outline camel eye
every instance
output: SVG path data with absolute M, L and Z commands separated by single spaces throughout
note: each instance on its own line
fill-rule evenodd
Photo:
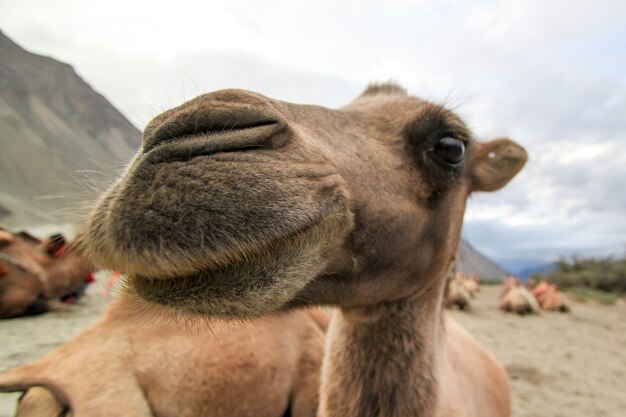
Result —
M 434 151 L 435 155 L 443 162 L 449 165 L 456 166 L 463 162 L 465 153 L 465 142 L 462 140 L 450 137 L 443 137 L 435 144 Z

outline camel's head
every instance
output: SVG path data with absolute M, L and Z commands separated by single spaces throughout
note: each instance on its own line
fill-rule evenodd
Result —
M 119 181 L 100 199 L 90 218 L 82 238 L 90 255 L 100 265 L 121 270 L 128 276 L 128 287 L 148 301 L 185 312 L 231 317 L 249 317 L 307 304 L 365 305 L 409 296 L 444 279 L 457 247 L 466 200 L 471 191 L 492 191 L 502 187 L 523 167 L 527 152 L 507 138 L 478 144 L 462 121 L 447 109 L 409 96 L 397 85 L 372 86 L 351 104 L 338 110 L 283 102 L 242 90 L 225 90 L 201 96 L 156 117 L 145 129 L 142 149 Z

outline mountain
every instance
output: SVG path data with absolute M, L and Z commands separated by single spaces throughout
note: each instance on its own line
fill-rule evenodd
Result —
M 85 177 L 100 185 L 117 175 L 111 169 L 120 169 L 131 157 L 139 145 L 140 133 L 109 101 L 90 87 L 69 65 L 48 57 L 27 52 L 0 31 L 0 223 L 10 226 L 19 226 L 67 221 L 63 214 L 75 212 L 75 208 L 84 200 L 93 198 Z
M 543 263 L 524 268 L 518 271 L 516 275 L 523 279 L 527 279 L 531 277 L 536 274 L 542 274 L 552 272 L 556 270 L 556 266 L 552 263 Z
M 460 245 L 456 263 L 456 270 L 469 275 L 474 274 L 478 274 L 483 280 L 501 280 L 510 274 L 493 261 L 474 248 L 467 242 L 463 240 Z

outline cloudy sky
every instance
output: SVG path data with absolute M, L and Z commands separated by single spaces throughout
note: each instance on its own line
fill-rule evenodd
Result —
M 460 1 L 389 0 L 383 3 L 369 0 L 329 1 L 187 1 L 168 2 L 111 0 L 105 2 L 24 0 L 0 0 L 0 29 L 25 48 L 72 64 L 78 73 L 122 111 L 140 129 L 156 114 L 201 92 L 230 87 L 250 89 L 285 100 L 337 107 L 349 102 L 371 81 L 394 80 L 406 86 L 412 94 L 448 104 L 466 119 L 480 139 L 508 135 L 526 146 L 531 159 L 522 174 L 500 193 L 475 195 L 470 201 L 464 236 L 475 246 L 512 270 L 572 254 L 594 255 L 623 254 L 626 250 L 626 39 L 626 0 L 542 0 Z

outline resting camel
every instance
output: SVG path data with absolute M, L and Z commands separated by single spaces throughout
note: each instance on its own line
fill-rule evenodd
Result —
M 445 279 L 458 248 L 466 200 L 473 191 L 497 191 L 519 172 L 528 157 L 524 149 L 505 137 L 480 144 L 460 118 L 446 108 L 411 96 L 394 84 L 372 86 L 350 104 L 338 110 L 288 103 L 243 90 L 224 90 L 200 96 L 154 118 L 144 130 L 142 148 L 120 180 L 105 193 L 93 209 L 83 235 L 83 245 L 95 263 L 119 269 L 129 275 L 128 291 L 157 306 L 184 314 L 243 319 L 314 305 L 338 306 L 329 326 L 322 373 L 319 416 L 507 416 L 511 413 L 506 370 L 468 333 L 442 313 Z
M 460 273 L 455 273 L 450 275 L 445 292 L 445 308 L 451 308 L 457 307 L 461 310 L 470 310 L 471 301 L 473 297 L 467 288 Z
M 528 314 L 539 314 L 540 310 L 540 307 L 535 298 L 521 283 L 521 282 L 513 277 L 510 276 L 504 279 L 502 292 L 500 298 L 499 308 L 504 311 L 513 312 L 523 315 Z
M 92 264 L 88 262 L 76 245 L 71 244 L 61 247 L 54 241 L 47 241 L 41 242 L 27 235 L 24 239 L 5 230 L 0 229 L 0 262 L 6 273 L 0 276 L 0 318 L 9 318 L 42 313 L 48 311 L 51 301 L 67 295 L 78 289 L 83 283 L 93 269 Z M 58 257 L 53 257 L 43 250 L 46 248 L 57 253 Z M 60 249 L 63 253 L 59 254 Z
M 459 274 L 459 278 L 463 285 L 466 289 L 472 298 L 475 298 L 476 294 L 480 291 L 480 278 L 477 274 L 468 275 L 470 276 L 460 273 Z
M 556 284 L 550 284 L 546 281 L 542 280 L 531 290 L 532 294 L 536 299 L 542 310 L 551 311 L 569 312 L 571 309 L 570 303 L 566 296 L 562 294 Z
M 23 417 L 109 417 L 114 416 L 137 417 L 257 416 L 261 417 L 302 416 L 315 416 L 318 402 L 318 390 L 327 319 L 321 311 L 300 311 L 293 314 L 280 314 L 246 323 L 227 323 L 223 321 L 178 321 L 158 309 L 147 309 L 127 296 L 108 308 L 104 317 L 81 334 L 34 363 L 0 374 L 0 391 L 28 390 L 19 403 L 17 415 Z

